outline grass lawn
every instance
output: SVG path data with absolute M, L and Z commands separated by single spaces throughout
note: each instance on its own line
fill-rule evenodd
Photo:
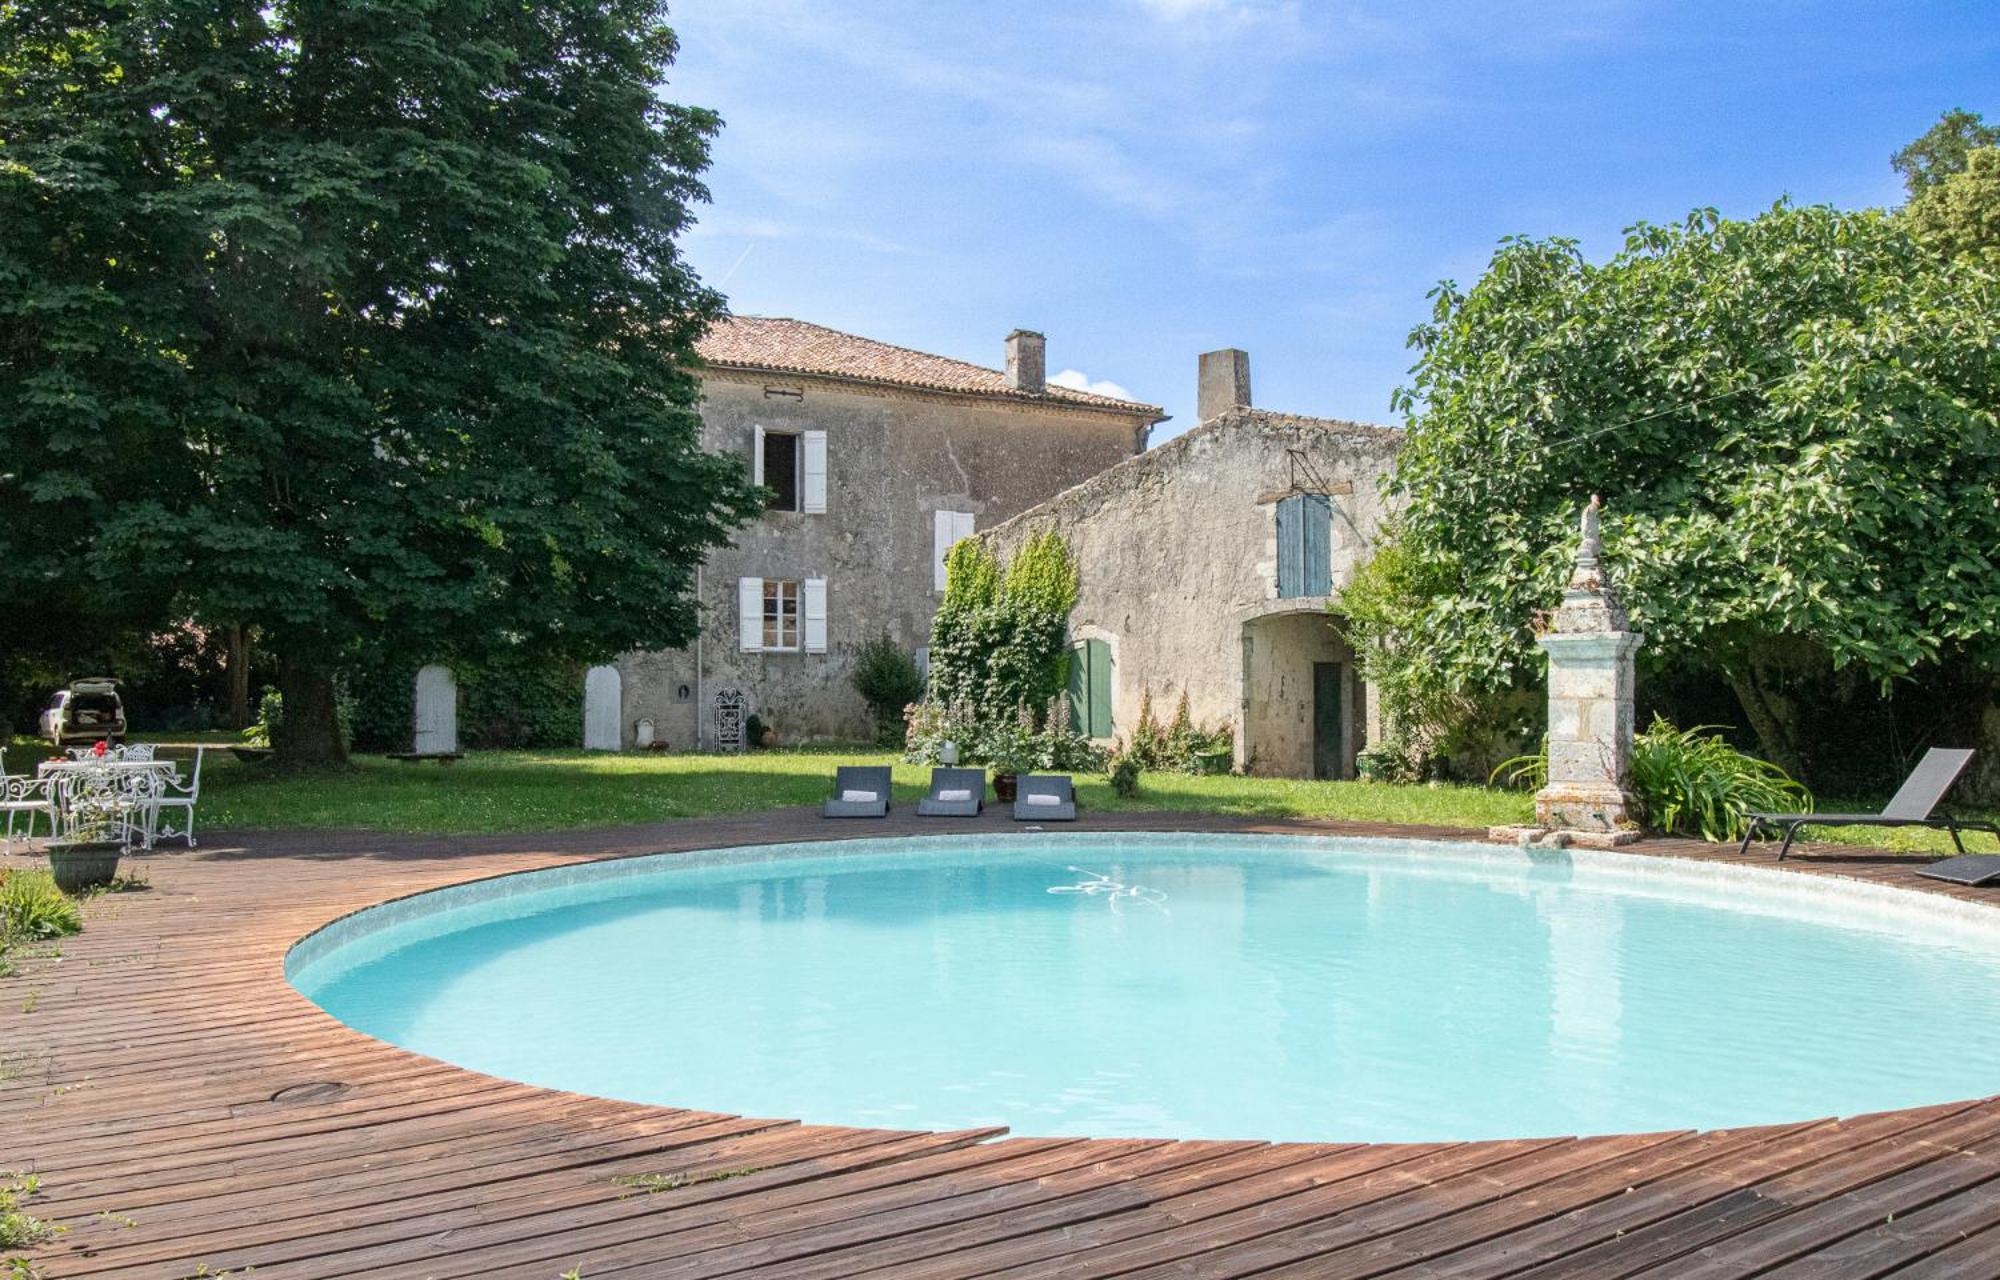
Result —
M 212 748 L 205 762 L 200 818 L 203 829 L 261 830 L 336 828 L 439 834 L 529 832 L 617 825 L 817 803 L 826 796 L 834 767 L 843 764 L 892 764 L 897 803 L 911 806 L 924 792 L 928 769 L 867 748 L 806 749 L 736 755 L 477 752 L 452 765 L 398 763 L 379 756 L 358 756 L 351 771 L 334 775 L 287 776 Z M 1529 795 L 1474 786 L 1414 785 L 1148 774 L 1134 800 L 1117 799 L 1101 775 L 1078 778 L 1080 802 L 1098 811 L 1184 810 L 1254 816 L 1288 816 L 1472 827 L 1525 822 L 1533 811 Z M 1857 828 L 1813 829 L 1811 838 L 1916 852 L 1949 853 L 1949 838 L 1942 830 Z M 24 772 L 47 748 L 19 739 L 9 751 L 11 771 Z M 1821 803 L 1832 811 L 1873 811 L 1882 801 L 1839 799 Z M 1971 848 L 1995 849 L 1996 841 L 1984 834 L 1966 837 Z M 164 748 L 168 756 L 191 756 L 191 746 Z

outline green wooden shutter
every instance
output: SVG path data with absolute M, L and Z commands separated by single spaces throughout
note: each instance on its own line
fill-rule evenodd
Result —
M 1301 495 L 1302 595 L 1323 596 L 1331 593 L 1330 556 L 1330 499 L 1324 494 Z
M 1282 500 L 1276 506 L 1276 521 L 1278 560 L 1278 594 L 1282 599 L 1305 595 L 1303 578 L 1302 497 L 1296 495 Z
M 1089 671 L 1089 736 L 1096 738 L 1109 738 L 1113 732 L 1112 699 L 1112 666 L 1110 650 L 1107 642 L 1093 639 L 1086 642 Z
M 1069 652 L 1066 690 L 1069 707 L 1071 731 L 1088 736 L 1089 716 L 1089 666 L 1087 645 L 1079 644 L 1072 647 Z

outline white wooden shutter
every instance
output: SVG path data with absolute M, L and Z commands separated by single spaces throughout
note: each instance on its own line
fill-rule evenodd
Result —
M 825 578 L 808 578 L 802 582 L 802 647 L 806 653 L 825 653 L 827 649 L 827 583 Z
M 752 478 L 755 485 L 762 486 L 764 482 L 765 429 L 759 424 L 753 427 L 753 447 Z
M 946 561 L 950 548 L 959 541 L 971 536 L 974 531 L 974 513 L 939 510 L 934 512 L 934 588 L 940 592 L 945 590 L 947 583 Z
M 954 541 L 955 521 L 953 512 L 938 510 L 934 512 L 934 589 L 943 593 L 947 584 L 946 560 L 949 549 Z
M 763 607 L 764 585 L 762 577 L 744 577 L 739 579 L 739 650 L 746 652 L 761 652 L 763 648 Z
M 801 511 L 805 513 L 825 513 L 827 509 L 827 485 L 828 477 L 827 432 L 810 430 L 803 433 L 802 448 L 802 466 Z

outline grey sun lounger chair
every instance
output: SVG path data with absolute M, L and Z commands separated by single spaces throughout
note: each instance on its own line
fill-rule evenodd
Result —
M 1778 859 L 1784 860 L 1802 827 L 1817 825 L 1865 825 L 1889 827 L 1919 826 L 1947 829 L 1959 854 L 1965 853 L 1960 830 L 1988 830 L 2000 836 L 2000 827 L 1983 821 L 1960 819 L 1938 807 L 1974 755 L 1971 749 L 1930 748 L 1883 810 L 1876 814 L 1803 813 L 1752 813 L 1739 853 L 1747 853 L 1752 840 L 1762 829 L 1783 835 Z
M 932 770 L 929 794 L 918 803 L 917 814 L 926 817 L 978 817 L 982 811 L 987 782 L 985 769 L 937 767 Z
M 1022 775 L 1018 779 L 1012 818 L 1017 821 L 1075 821 L 1077 814 L 1072 779 L 1065 775 Z
M 823 818 L 882 818 L 888 815 L 891 792 L 891 769 L 886 766 L 842 766 L 837 769 L 833 796 L 823 805 Z

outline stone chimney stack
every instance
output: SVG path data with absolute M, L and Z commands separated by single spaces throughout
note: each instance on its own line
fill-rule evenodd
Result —
M 1039 332 L 1017 329 L 1008 335 L 1005 344 L 1005 380 L 1008 387 L 1015 390 L 1039 394 L 1046 390 L 1045 336 Z
M 1231 348 L 1203 353 L 1199 356 L 1197 420 L 1204 423 L 1233 408 L 1246 408 L 1252 405 L 1248 352 L 1238 349 Z

